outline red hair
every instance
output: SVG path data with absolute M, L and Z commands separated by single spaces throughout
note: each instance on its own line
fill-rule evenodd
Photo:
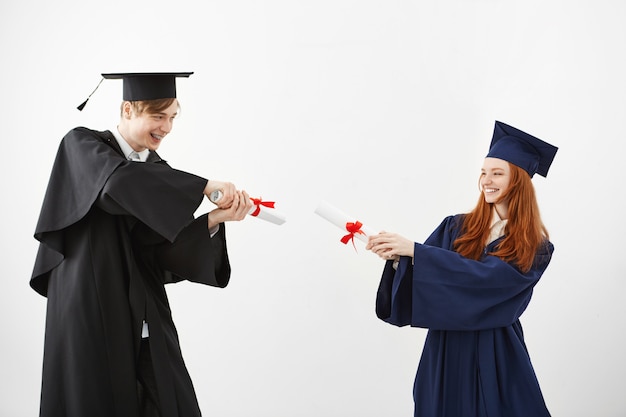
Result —
M 531 179 L 527 172 L 509 162 L 511 176 L 509 186 L 505 193 L 501 198 L 501 201 L 508 201 L 508 220 L 505 230 L 505 237 L 496 247 L 494 252 L 488 254 L 501 258 L 506 262 L 513 263 L 523 272 L 529 271 L 532 266 L 536 252 L 549 237 L 547 230 L 541 220 L 535 193 Z M 470 213 L 465 215 L 460 236 L 455 241 L 453 245 L 454 250 L 465 257 L 476 260 L 481 259 L 489 234 L 493 207 L 493 203 L 487 203 L 482 193 L 476 206 Z

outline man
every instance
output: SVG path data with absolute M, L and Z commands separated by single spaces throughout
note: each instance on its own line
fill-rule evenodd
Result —
M 84 128 L 74 128 L 62 139 L 52 171 L 35 234 L 40 244 L 30 284 L 38 293 L 48 297 L 40 417 L 74 416 L 78 417 L 201 416 L 194 390 L 182 357 L 165 290 L 164 284 L 186 280 L 219 287 L 226 286 L 231 275 L 226 247 L 224 222 L 243 220 L 253 204 L 248 195 L 230 183 L 210 180 L 172 168 L 155 152 L 170 130 L 179 108 L 176 92 L 176 77 L 188 77 L 191 73 L 135 73 L 131 74 L 102 74 L 106 79 L 123 79 L 124 91 L 120 122 L 116 130 L 99 132 Z M 197 219 L 193 217 L 203 198 L 217 191 L 223 193 L 215 209 Z

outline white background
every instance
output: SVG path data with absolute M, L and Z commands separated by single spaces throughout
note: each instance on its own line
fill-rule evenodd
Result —
M 426 330 L 393 327 L 375 318 L 375 294 L 383 263 L 357 242 L 357 251 L 338 242 L 343 232 L 313 213 L 323 198 L 375 229 L 393 230 L 421 243 L 446 215 L 470 210 L 478 199 L 477 178 L 496 118 L 561 147 L 547 179 L 536 175 L 534 181 L 544 219 L 557 250 L 523 318 L 527 344 L 548 405 L 554 416 L 625 416 L 626 366 L 624 240 L 624 171 L 626 91 L 626 3 L 620 1 L 396 0 L 146 1 L 4 0 L 0 6 L 2 165 L 0 226 L 2 231 L 0 314 L 0 416 L 35 416 L 38 409 L 46 302 L 27 286 L 38 244 L 32 236 L 60 137 L 77 125 L 110 130 L 117 122 L 121 91 L 120 81 L 105 81 L 81 114 L 75 108 L 95 88 L 102 72 L 159 71 L 195 71 L 195 75 L 178 83 L 183 113 L 159 151 L 172 166 L 213 179 L 232 181 L 255 196 L 274 201 L 289 218 L 281 227 L 253 218 L 228 226 L 229 251 L 233 268 L 231 284 L 224 290 L 186 283 L 168 288 L 184 354 L 205 416 L 329 417 L 412 416 L 412 384 Z

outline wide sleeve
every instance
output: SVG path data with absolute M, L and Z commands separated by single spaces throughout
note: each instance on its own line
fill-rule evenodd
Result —
M 204 196 L 203 191 L 208 180 L 195 175 L 173 169 L 164 164 L 154 163 L 139 163 L 129 162 L 120 165 L 113 171 L 103 186 L 96 202 L 99 207 L 112 214 L 128 215 L 138 220 L 171 242 L 173 242 L 201 203 Z
M 411 257 L 401 257 L 396 269 L 393 268 L 393 261 L 386 262 L 378 288 L 376 300 L 376 313 L 379 318 L 391 324 L 399 326 L 411 325 L 412 309 L 412 279 L 413 267 Z M 460 217 L 456 216 L 448 216 L 441 223 L 431 234 L 426 242 L 431 245 L 441 247 L 450 247 L 456 234 Z
M 176 282 L 184 280 L 217 287 L 224 287 L 228 284 L 231 270 L 227 252 L 225 234 L 225 223 L 220 224 L 218 232 L 212 238 L 207 226 L 209 216 L 206 214 L 194 220 L 179 233 L 174 242 L 165 242 L 157 246 L 155 252 L 155 257 L 160 267 L 166 272 L 165 277 L 166 282 Z
M 378 318 L 391 324 L 398 326 L 405 326 L 411 324 L 412 305 L 411 294 L 412 283 L 410 279 L 412 267 L 410 257 L 402 257 L 398 264 L 397 269 L 393 269 L 393 261 L 387 261 L 385 265 L 377 293 L 376 302 L 376 313 Z
M 408 325 L 439 330 L 476 330 L 507 326 L 516 321 L 527 307 L 534 287 L 549 264 L 553 250 L 552 244 L 547 241 L 537 253 L 532 269 L 525 273 L 496 257 L 486 255 L 479 261 L 468 259 L 451 250 L 452 243 L 459 232 L 459 216 L 446 219 L 424 244 L 415 243 L 413 263 L 409 257 L 402 257 L 396 271 L 385 266 L 377 299 L 377 312 L 380 318 L 392 324 L 400 326 Z
M 533 289 L 549 263 L 552 251 L 552 244 L 548 245 L 536 255 L 534 266 L 526 273 L 522 273 L 515 267 L 494 256 L 485 256 L 479 261 L 467 259 L 455 252 L 445 249 L 416 243 L 412 277 L 412 307 L 411 326 L 442 330 L 477 330 L 508 326 L 516 321 L 525 310 L 531 298 Z

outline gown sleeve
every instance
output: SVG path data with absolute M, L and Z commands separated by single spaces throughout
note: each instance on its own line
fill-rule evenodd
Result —
M 103 186 L 97 202 L 98 206 L 112 214 L 130 215 L 146 225 L 169 241 L 173 242 L 200 204 L 204 196 L 203 193 L 207 180 L 184 172 L 175 170 L 163 164 L 127 162 L 121 165 L 115 170 Z M 127 186 L 132 183 L 132 187 Z
M 520 272 L 516 267 L 490 255 L 485 255 L 478 261 L 465 258 L 450 249 L 458 231 L 459 217 L 448 217 L 424 244 L 415 243 L 413 264 L 410 257 L 403 257 L 396 270 L 385 268 L 378 294 L 380 318 L 392 324 L 400 326 L 408 325 L 439 330 L 477 330 L 508 326 L 517 320 L 526 308 L 531 298 L 533 289 L 550 261 L 553 250 L 552 244 L 547 241 L 537 253 L 532 268 L 526 273 Z
M 166 283 L 184 280 L 222 288 L 228 284 L 231 270 L 226 247 L 225 232 L 225 224 L 221 222 L 218 232 L 211 238 L 207 225 L 208 215 L 206 214 L 194 220 L 179 233 L 174 242 L 164 242 L 156 247 L 155 254 L 161 269 L 167 271 L 165 278 Z

